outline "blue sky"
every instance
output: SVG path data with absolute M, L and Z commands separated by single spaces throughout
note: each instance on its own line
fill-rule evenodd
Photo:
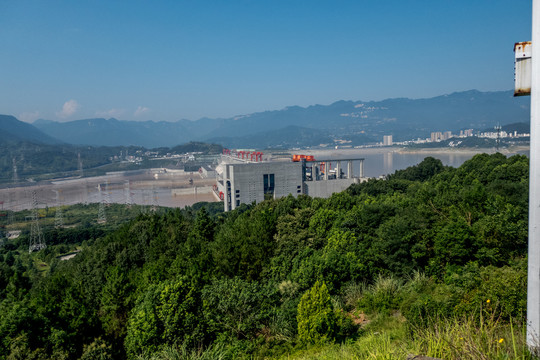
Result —
M 532 0 L 430 0 L 283 1 L 279 0 L 227 1 L 53 1 L 0 0 L 0 113 L 9 114 L 30 122 L 40 118 L 62 121 L 98 117 L 138 120 L 170 121 L 206 117 L 225 117 L 298 105 L 329 104 L 338 100 L 377 100 L 395 97 L 423 98 L 472 89 L 487 91 L 513 89 L 513 42 L 530 40 Z

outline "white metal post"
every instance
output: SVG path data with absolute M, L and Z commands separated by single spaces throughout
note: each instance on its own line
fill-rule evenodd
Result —
M 533 0 L 532 15 L 532 57 L 531 101 L 530 160 L 529 197 L 529 227 L 528 272 L 527 313 L 527 342 L 530 348 L 535 352 L 540 348 L 540 239 L 540 168 L 539 164 L 540 160 L 540 0 Z

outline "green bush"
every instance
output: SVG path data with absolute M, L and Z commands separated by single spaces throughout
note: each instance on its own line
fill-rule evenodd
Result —
M 128 354 L 132 358 L 142 353 L 155 352 L 162 346 L 182 343 L 193 344 L 200 340 L 200 316 L 198 316 L 198 303 L 194 291 L 184 277 L 170 281 L 165 281 L 157 285 L 151 286 L 138 300 L 136 305 L 132 311 L 127 326 L 127 335 L 125 341 L 125 347 Z
M 336 314 L 333 309 L 331 298 L 324 282 L 322 284 L 317 281 L 314 286 L 303 295 L 298 306 L 298 313 L 297 317 L 298 325 L 298 338 L 302 343 L 311 344 L 319 344 L 334 340 L 338 324 Z
M 367 291 L 365 291 L 358 304 L 359 308 L 368 312 L 379 312 L 386 313 L 392 310 L 398 309 L 402 299 L 401 294 L 402 282 L 393 276 L 385 277 L 379 274 L 375 281 L 375 283 L 369 287 Z

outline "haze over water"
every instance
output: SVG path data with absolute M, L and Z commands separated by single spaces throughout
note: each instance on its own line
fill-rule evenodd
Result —
M 427 157 L 431 156 L 442 161 L 444 166 L 458 167 L 478 153 L 494 153 L 496 150 L 484 149 L 466 151 L 433 149 L 424 149 L 417 151 L 401 151 L 395 148 L 383 148 L 381 149 L 361 149 L 339 150 L 330 150 L 314 151 L 308 152 L 318 158 L 348 159 L 355 158 L 364 158 L 364 176 L 377 178 L 384 175 L 393 174 L 396 170 L 400 170 L 412 166 L 417 165 Z M 524 150 L 504 153 L 507 156 L 515 155 L 516 153 L 528 155 L 528 151 Z M 355 175 L 358 176 L 360 167 L 359 161 L 355 161 L 353 164 Z

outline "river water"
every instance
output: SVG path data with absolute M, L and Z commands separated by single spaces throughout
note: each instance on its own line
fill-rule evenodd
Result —
M 398 170 L 404 169 L 408 167 L 416 165 L 429 156 L 439 159 L 445 166 L 458 167 L 475 155 L 481 153 L 494 153 L 495 149 L 490 151 L 485 149 L 477 150 L 457 150 L 423 149 L 416 151 L 404 150 L 396 148 L 370 148 L 366 149 L 325 150 L 305 152 L 308 155 L 314 155 L 315 159 L 319 158 L 324 159 L 351 159 L 364 158 L 364 176 L 377 178 L 386 175 L 391 174 Z M 509 156 L 517 154 L 523 154 L 528 155 L 528 151 L 524 148 L 519 148 L 504 152 L 504 155 Z M 358 176 L 360 172 L 360 161 L 354 161 L 353 166 L 355 175 Z

